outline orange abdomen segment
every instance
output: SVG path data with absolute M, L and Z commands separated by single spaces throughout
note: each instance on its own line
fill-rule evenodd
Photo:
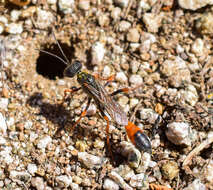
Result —
M 145 135 L 141 129 L 132 123 L 130 122 L 129 121 L 127 126 L 125 126 L 127 134 L 132 143 L 141 151 L 143 151 L 151 153 L 151 144 L 149 138 Z

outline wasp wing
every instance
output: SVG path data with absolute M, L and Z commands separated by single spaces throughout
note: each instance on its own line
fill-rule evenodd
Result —
M 117 124 L 122 125 L 126 125 L 128 124 L 128 120 L 126 114 L 123 110 L 121 106 L 117 103 L 114 100 L 107 92 L 101 84 L 96 80 L 96 84 L 95 84 L 92 86 L 87 84 L 86 86 L 87 90 L 92 97 L 95 101 L 97 105 L 104 114 L 107 113 Z

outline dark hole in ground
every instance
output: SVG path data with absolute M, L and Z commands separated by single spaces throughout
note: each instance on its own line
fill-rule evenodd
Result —
M 63 72 L 67 65 L 57 58 L 55 57 L 42 52 L 40 52 L 40 55 L 38 59 L 37 58 L 36 68 L 36 72 L 44 77 L 50 79 L 50 80 L 54 80 L 57 78 L 55 77 L 63 78 Z M 66 62 L 65 58 L 63 56 L 60 51 L 58 46 L 55 44 L 52 46 L 47 48 L 46 46 L 43 50 L 53 54 L 61 58 Z M 70 62 L 73 57 L 74 53 L 74 48 L 67 46 L 69 45 L 64 44 L 60 44 L 63 51 L 66 56 Z

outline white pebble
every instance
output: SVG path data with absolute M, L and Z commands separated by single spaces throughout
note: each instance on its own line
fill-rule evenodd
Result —
M 198 101 L 198 97 L 199 99 L 198 94 L 196 89 L 193 85 L 189 84 L 188 84 L 186 88 L 186 90 L 180 90 L 180 94 L 181 98 L 191 105 L 191 106 L 195 106 L 195 105 Z
M 191 145 L 190 134 L 191 129 L 188 123 L 180 122 L 173 122 L 169 124 L 168 123 L 167 128 L 166 135 L 168 139 L 168 140 L 177 145 L 184 145 L 189 146 Z
M 139 102 L 140 101 L 136 98 L 131 98 L 130 101 L 130 108 L 132 108 L 136 106 Z
M 64 175 L 60 175 L 62 176 L 57 176 L 55 179 L 58 184 L 59 188 L 60 187 L 66 188 L 70 186 L 72 182 L 72 177 L 70 176 Z
M 44 181 L 42 177 L 33 177 L 31 181 L 32 186 L 36 188 L 36 190 L 44 190 L 45 188 Z
M 112 180 L 108 178 L 107 178 L 104 180 L 103 189 L 108 190 L 119 190 L 119 185 Z
M 52 26 L 52 22 L 53 23 L 55 18 L 53 14 L 51 12 L 37 8 L 36 13 L 37 13 L 37 17 L 36 24 L 38 28 L 43 29 L 48 28 L 46 27 Z
M 109 177 L 113 179 L 122 189 L 129 190 L 133 190 L 133 188 L 127 184 L 124 180 L 117 172 L 113 171 L 110 173 L 109 172 Z
M 140 118 L 143 120 L 147 120 L 150 124 L 154 124 L 158 117 L 158 115 L 154 110 L 147 108 L 143 108 L 140 112 Z
M 112 9 L 111 16 L 114 20 L 118 20 L 120 18 L 121 10 L 119 7 L 116 7 Z
M 97 110 L 97 109 L 96 105 L 92 104 L 91 103 L 87 111 L 87 116 L 91 116 L 96 114 Z
M 0 98 L 0 108 L 4 110 L 7 109 L 8 104 L 9 102 L 8 98 Z
M 199 39 L 196 39 L 192 45 L 191 50 L 196 56 L 202 56 L 204 53 L 204 43 L 202 39 L 198 38 Z
M 159 26 L 160 28 L 162 21 L 161 23 L 164 14 L 161 11 L 160 14 L 159 13 L 157 17 L 156 14 L 152 13 L 145 13 L 143 16 L 143 21 L 145 24 L 148 31 L 151 32 L 155 33 L 158 32 Z
M 34 164 L 28 164 L 27 169 L 30 174 L 34 175 L 37 170 L 37 166 Z
M 59 6 L 60 11 L 61 11 L 65 14 L 69 14 L 73 12 L 74 4 L 75 4 L 74 0 L 59 0 L 58 4 Z
M 8 146 L 4 147 L 3 147 L 0 153 L 0 161 L 1 163 L 4 162 L 7 164 L 11 164 L 14 160 L 13 159 L 10 155 L 12 150 L 12 147 L 6 147 Z
M 145 177 L 144 173 L 139 173 L 141 174 L 134 175 L 130 180 L 130 185 L 133 187 L 138 188 L 142 188 L 144 184 L 143 184 L 145 180 L 146 182 L 146 175 Z
M 121 71 L 121 72 L 116 73 L 115 80 L 122 83 L 126 83 L 128 79 L 124 72 Z
M 7 25 L 6 31 L 11 34 L 21 34 L 23 32 L 23 28 L 22 23 L 11 23 Z
M 72 190 L 79 190 L 80 189 L 79 185 L 75 183 L 71 183 L 70 186 Z
M 105 50 L 104 46 L 101 42 L 97 42 L 93 44 L 91 49 L 92 63 L 94 65 L 96 65 L 102 62 L 103 59 L 105 54 Z
M 213 184 L 213 160 L 210 160 L 209 164 L 207 165 L 204 172 L 204 176 L 207 181 Z
M 100 168 L 103 162 L 103 159 L 100 157 L 89 154 L 86 152 L 78 152 L 78 160 L 84 164 L 88 168 L 92 169 L 93 168 Z
M 139 42 L 140 38 L 140 34 L 137 28 L 133 28 L 129 29 L 129 30 L 127 34 L 127 41 L 135 43 Z
M 20 180 L 20 178 L 22 182 L 25 183 L 30 181 L 31 177 L 31 175 L 27 172 L 22 172 L 21 170 L 21 172 L 13 170 L 11 171 L 10 172 L 9 178 L 13 180 L 13 181 Z
M 8 23 L 8 19 L 4 16 L 0 16 L 0 23 L 7 24 Z
M 0 113 L 0 133 L 4 135 L 6 135 L 7 128 L 7 124 L 6 123 L 5 118 L 1 112 Z
M 201 8 L 207 5 L 212 5 L 213 3 L 213 1 L 211 0 L 178 0 L 178 2 L 179 6 L 185 9 L 196 10 Z
M 127 21 L 124 21 L 124 20 L 120 22 L 119 25 L 119 30 L 120 32 L 124 32 L 128 30 L 131 26 L 131 23 Z
M 49 136 L 47 136 L 43 138 L 38 141 L 37 147 L 40 149 L 45 149 L 48 144 L 52 142 L 52 138 Z
M 143 82 L 143 80 L 141 76 L 136 74 L 133 74 L 133 76 L 132 74 L 129 80 L 129 81 L 133 86 L 137 86 L 142 84 Z
M 16 10 L 12 10 L 10 14 L 11 17 L 10 17 L 13 22 L 17 21 L 18 20 L 21 13 L 21 11 Z
M 90 0 L 79 0 L 78 7 L 83 10 L 89 10 L 90 8 Z
M 48 5 L 49 4 L 53 4 L 52 5 L 56 4 L 57 0 L 47 0 Z
M 111 76 L 111 67 L 107 66 L 105 66 L 103 70 L 103 75 L 102 73 L 103 78 L 107 78 Z
M 1 22 L 0 24 L 0 34 L 2 34 L 4 30 L 4 26 Z
M 4 145 L 6 142 L 5 138 L 2 136 L 0 136 L 0 145 Z
M 206 190 L 206 188 L 204 184 L 200 182 L 200 180 L 199 179 L 195 179 L 194 181 L 185 188 L 182 190 Z

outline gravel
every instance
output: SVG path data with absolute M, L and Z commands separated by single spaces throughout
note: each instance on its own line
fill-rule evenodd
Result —
M 0 9 L 0 75 L 0 189 L 7 189 L 76 189 L 149 189 L 150 183 L 164 185 L 173 189 L 213 189 L 212 158 L 212 139 L 213 123 L 212 119 L 213 57 L 213 46 L 212 42 L 213 24 L 212 1 L 208 0 L 199 1 L 195 0 L 162 1 L 154 0 L 145 1 L 119 0 L 92 1 L 86 0 L 50 0 L 38 2 L 34 0 L 24 2 L 12 0 L 3 2 Z M 99 74 L 100 78 L 107 78 L 113 75 L 115 80 L 109 82 L 105 89 L 109 95 L 119 89 L 141 86 L 124 94 L 118 94 L 113 97 L 114 101 L 121 105 L 126 113 L 127 119 L 139 126 L 150 139 L 152 146 L 152 154 L 139 152 L 126 136 L 125 126 L 116 125 L 111 117 L 109 130 L 110 144 L 112 156 L 106 142 L 107 136 L 106 129 L 107 123 L 101 116 L 100 111 L 107 111 L 102 108 L 96 106 L 93 99 L 87 113 L 74 128 L 74 122 L 78 120 L 82 111 L 86 108 L 86 101 L 88 94 L 81 90 L 69 94 L 64 98 L 64 90 L 73 86 L 80 87 L 75 75 L 73 78 L 63 77 L 63 72 L 66 64 L 56 58 L 39 51 L 44 50 L 64 59 L 51 32 L 53 28 L 56 38 L 70 63 L 77 59 L 83 63 L 82 71 L 92 74 Z M 105 96 L 101 96 L 105 106 L 109 105 Z M 106 84 L 106 80 L 100 80 L 101 85 Z M 115 105 L 109 110 L 118 110 Z

